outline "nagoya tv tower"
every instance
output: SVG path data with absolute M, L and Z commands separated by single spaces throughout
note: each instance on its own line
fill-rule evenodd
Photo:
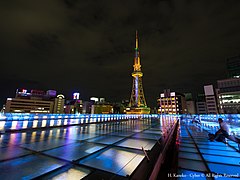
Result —
M 148 114 L 150 113 L 150 109 L 151 108 L 147 107 L 146 101 L 144 95 L 142 82 L 142 78 L 143 74 L 141 70 L 140 57 L 140 55 L 138 47 L 138 34 L 136 30 L 136 42 L 135 53 L 134 62 L 133 69 L 134 67 L 132 74 L 133 80 L 132 91 L 129 106 L 130 107 L 126 108 L 126 113 L 129 114 Z

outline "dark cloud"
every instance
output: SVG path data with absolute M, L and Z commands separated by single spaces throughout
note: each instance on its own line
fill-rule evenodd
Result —
M 34 48 L 41 52 L 50 51 L 60 45 L 59 41 L 57 36 L 53 34 L 44 34 L 40 33 L 42 34 L 29 34 L 28 38 L 27 36 L 27 41 L 29 44 L 29 46 Z
M 135 37 L 135 30 L 138 28 L 142 69 L 144 74 L 143 81 L 145 96 L 149 105 L 154 106 L 159 93 L 166 88 L 182 91 L 202 91 L 203 84 L 214 83 L 219 79 L 226 77 L 226 58 L 239 54 L 240 29 L 239 18 L 240 1 L 236 0 L 219 1 L 197 0 L 160 0 L 150 0 L 114 1 L 108 0 L 102 1 L 98 0 L 80 1 L 75 0 L 29 1 L 10 0 L 0 2 L 0 29 L 1 67 L 5 67 L 0 70 L 1 80 L 5 84 L 1 91 L 1 102 L 5 101 L 6 97 L 11 95 L 5 92 L 12 92 L 13 97 L 16 86 L 26 86 L 30 88 L 56 89 L 70 97 L 73 91 L 80 91 L 82 98 L 86 99 L 90 96 L 104 96 L 108 100 L 115 100 L 128 99 L 131 93 L 132 83 L 131 75 L 133 62 Z M 23 83 L 27 81 L 37 83 Z

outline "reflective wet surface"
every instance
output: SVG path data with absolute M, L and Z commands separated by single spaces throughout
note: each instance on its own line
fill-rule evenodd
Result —
M 80 125 L 51 128 L 42 128 L 13 132 L 6 132 L 0 135 L 0 175 L 1 179 L 30 179 L 34 178 L 47 179 L 80 179 L 84 177 L 87 179 L 88 175 L 97 171 L 109 172 L 117 175 L 121 177 L 125 177 L 132 174 L 145 157 L 142 147 L 146 150 L 151 150 L 152 148 L 163 135 L 167 135 L 167 131 L 172 127 L 177 118 L 175 117 L 160 118 L 162 119 L 155 118 L 137 119 L 114 122 L 107 122 L 96 124 Z M 36 127 L 42 126 L 42 123 L 37 122 Z M 19 127 L 16 124 L 10 127 Z
M 44 179 L 79 179 L 84 178 L 88 179 L 93 174 L 110 173 L 112 179 L 119 177 L 126 178 L 133 173 L 146 156 L 142 150 L 142 148 L 150 151 L 160 138 L 168 135 L 168 131 L 173 125 L 177 118 L 173 116 L 163 116 L 160 118 L 153 118 L 127 119 L 122 121 L 108 122 L 109 118 L 101 119 L 102 123 L 78 125 L 50 128 L 46 128 L 45 123 L 55 124 L 58 120 L 53 121 L 46 119 L 41 122 L 32 121 L 26 122 L 27 120 L 15 122 L 0 122 L 0 126 L 4 129 L 6 124 L 12 124 L 7 127 L 12 128 L 13 132 L 6 132 L 1 134 L 0 139 L 0 179 L 31 179 L 35 178 Z M 219 176 L 209 175 L 216 179 L 221 178 L 220 175 L 231 176 L 240 175 L 240 154 L 238 151 L 238 146 L 235 142 L 228 140 L 227 144 L 220 142 L 210 142 L 208 139 L 208 132 L 214 133 L 218 128 L 217 122 L 212 119 L 201 119 L 202 125 L 192 123 L 192 119 L 183 117 L 180 122 L 179 137 L 178 174 L 186 175 L 186 177 L 179 177 L 179 179 L 194 176 L 190 179 L 207 179 L 209 172 Z M 239 134 L 237 123 L 231 123 L 231 131 L 237 135 Z M 82 119 L 68 120 L 65 119 L 66 122 L 80 122 Z M 27 124 L 31 124 L 30 129 L 26 130 Z M 92 118 L 92 122 L 99 118 Z M 17 129 L 24 129 L 20 131 L 14 131 Z
M 240 152 L 237 143 L 227 139 L 227 143 L 219 142 L 214 141 L 212 142 L 208 140 L 208 133 L 214 133 L 218 130 L 219 126 L 217 119 L 213 120 L 209 119 L 202 119 L 201 125 L 197 123 L 193 123 L 191 119 L 182 119 L 179 131 L 180 132 L 179 141 L 179 147 L 178 170 L 178 175 L 180 175 L 179 179 L 208 179 L 206 178 L 215 179 L 240 179 Z M 237 136 L 240 132 L 238 131 L 239 127 L 237 123 L 232 123 L 226 122 L 230 124 L 230 128 L 232 132 L 237 132 L 236 134 Z

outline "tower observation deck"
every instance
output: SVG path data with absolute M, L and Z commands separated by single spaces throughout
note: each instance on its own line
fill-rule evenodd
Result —
M 134 69 L 132 73 L 133 81 L 131 96 L 129 106 L 130 107 L 126 108 L 126 113 L 129 114 L 148 114 L 150 113 L 150 109 L 151 108 L 147 107 L 146 101 L 144 95 L 142 81 L 143 74 L 141 70 L 140 57 L 140 55 L 138 45 L 138 34 L 136 30 L 136 45 L 135 50 L 134 63 L 133 67 Z

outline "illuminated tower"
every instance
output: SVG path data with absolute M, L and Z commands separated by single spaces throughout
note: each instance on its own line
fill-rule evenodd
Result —
M 142 78 L 143 74 L 141 70 L 140 57 L 140 55 L 138 47 L 138 34 L 136 30 L 136 45 L 135 50 L 134 63 L 133 67 L 134 69 L 132 73 L 133 81 L 132 91 L 129 106 L 130 107 L 126 109 L 126 113 L 129 114 L 149 114 L 150 112 L 150 108 L 147 107 L 146 101 L 144 95 L 142 82 Z

